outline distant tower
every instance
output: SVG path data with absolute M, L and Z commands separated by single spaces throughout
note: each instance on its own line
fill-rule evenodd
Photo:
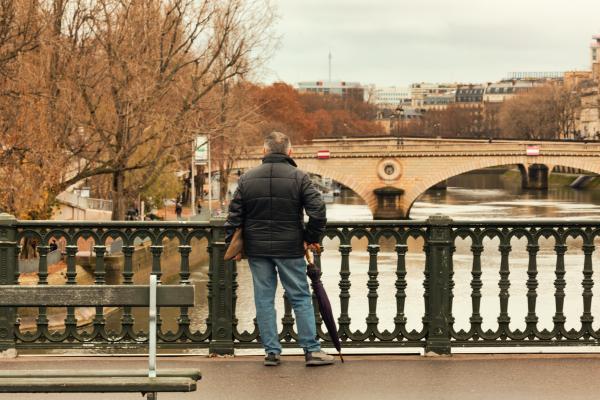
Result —
M 332 56 L 331 51 L 329 51 L 328 60 L 328 74 L 329 82 L 331 82 L 331 68 Z
M 591 48 L 592 70 L 592 75 L 594 80 L 600 80 L 600 34 L 592 36 L 592 42 L 590 46 Z

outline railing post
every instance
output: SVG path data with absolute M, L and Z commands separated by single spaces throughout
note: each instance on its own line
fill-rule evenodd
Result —
M 451 296 L 450 290 L 450 275 L 453 244 L 451 225 L 452 221 L 448 216 L 435 215 L 426 220 L 429 226 L 427 239 L 430 280 L 429 285 L 429 306 L 428 313 L 429 317 L 425 353 L 446 354 L 451 354 L 449 316 Z
M 10 285 L 15 284 L 15 274 L 18 268 L 17 261 L 17 233 L 16 224 L 17 220 L 14 216 L 0 212 L 0 285 Z M 15 345 L 14 327 L 15 319 L 15 309 L 11 307 L 0 307 L 0 355 L 12 356 L 16 356 Z
M 233 269 L 232 262 L 225 262 L 223 257 L 225 253 L 225 237 L 224 220 L 220 220 L 211 220 L 210 263 L 210 272 L 209 276 L 212 281 L 211 322 L 211 338 L 209 346 L 209 353 L 221 355 L 234 354 L 233 333 Z

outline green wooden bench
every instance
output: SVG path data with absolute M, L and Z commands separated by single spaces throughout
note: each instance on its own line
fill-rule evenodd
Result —
M 194 305 L 194 287 L 190 285 L 158 285 L 156 275 L 150 275 L 150 285 L 78 285 L 36 286 L 8 285 L 0 287 L 0 307 L 36 307 L 40 306 L 55 307 L 95 307 L 99 306 L 112 307 L 149 307 L 149 366 L 148 370 L 102 370 L 98 371 L 78 370 L 52 370 L 0 371 L 0 393 L 102 392 L 140 392 L 149 399 L 156 399 L 159 392 L 191 392 L 196 390 L 196 383 L 201 377 L 201 373 L 195 369 L 156 369 L 157 323 L 157 307 L 181 307 Z

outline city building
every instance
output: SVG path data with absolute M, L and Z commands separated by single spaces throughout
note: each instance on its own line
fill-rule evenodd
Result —
M 470 106 L 482 104 L 485 91 L 485 86 L 481 85 L 467 84 L 469 85 L 459 85 L 456 90 L 456 101 L 457 105 L 462 106 Z
M 385 108 L 394 109 L 399 106 L 410 105 L 411 99 L 410 87 L 398 87 L 392 86 L 390 87 L 374 87 L 372 98 L 370 99 L 371 103 L 380 108 L 387 109 Z
M 591 50 L 592 72 L 592 76 L 595 81 L 600 81 L 600 35 L 595 35 L 592 37 Z
M 458 85 L 456 84 L 449 84 L 443 83 L 439 84 L 435 83 L 428 83 L 423 82 L 411 84 L 410 88 L 411 106 L 417 108 L 422 108 L 425 104 L 425 98 L 432 96 L 436 96 L 445 94 L 449 92 L 455 91 Z M 438 102 L 437 100 L 433 100 L 428 103 L 434 103 Z M 440 103 L 445 100 L 439 100 Z
M 351 98 L 360 101 L 364 101 L 365 89 L 361 84 L 357 82 L 335 81 L 307 81 L 303 82 L 299 82 L 297 90 L 300 92 L 311 93 L 315 93 L 321 95 L 338 95 L 345 98 Z
M 450 105 L 456 102 L 456 90 L 452 90 L 444 93 L 434 94 L 430 94 L 424 97 L 420 102 L 421 106 L 419 107 L 424 110 L 444 110 Z
M 576 123 L 576 130 L 579 136 L 586 139 L 591 139 L 600 140 L 600 35 L 593 35 L 591 46 L 591 67 L 590 79 L 578 83 L 577 88 L 580 93 L 581 103 L 578 119 Z
M 576 132 L 580 138 L 600 140 L 600 92 L 598 82 L 590 80 L 583 83 L 577 87 L 580 93 L 581 105 L 576 125 Z
M 568 71 L 564 73 L 563 79 L 564 83 L 567 87 L 575 87 L 584 82 L 592 79 L 592 71 Z
M 545 83 L 545 81 L 535 80 L 513 80 L 509 81 L 502 81 L 495 83 L 488 83 L 483 96 L 483 101 L 486 103 L 501 103 L 515 96 L 520 93 L 530 90 L 536 86 L 540 86 Z
M 400 128 L 408 125 L 412 122 L 421 118 L 422 118 L 424 110 L 413 108 L 409 106 L 401 106 L 394 109 L 388 108 L 384 108 L 379 111 L 377 117 L 377 123 L 383 127 L 385 132 L 392 134 L 396 133 Z

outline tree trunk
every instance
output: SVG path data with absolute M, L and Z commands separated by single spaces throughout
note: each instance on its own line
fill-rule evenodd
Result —
M 112 173 L 112 199 L 113 203 L 112 220 L 125 220 L 125 210 L 124 185 L 124 172 L 119 170 L 119 171 Z

